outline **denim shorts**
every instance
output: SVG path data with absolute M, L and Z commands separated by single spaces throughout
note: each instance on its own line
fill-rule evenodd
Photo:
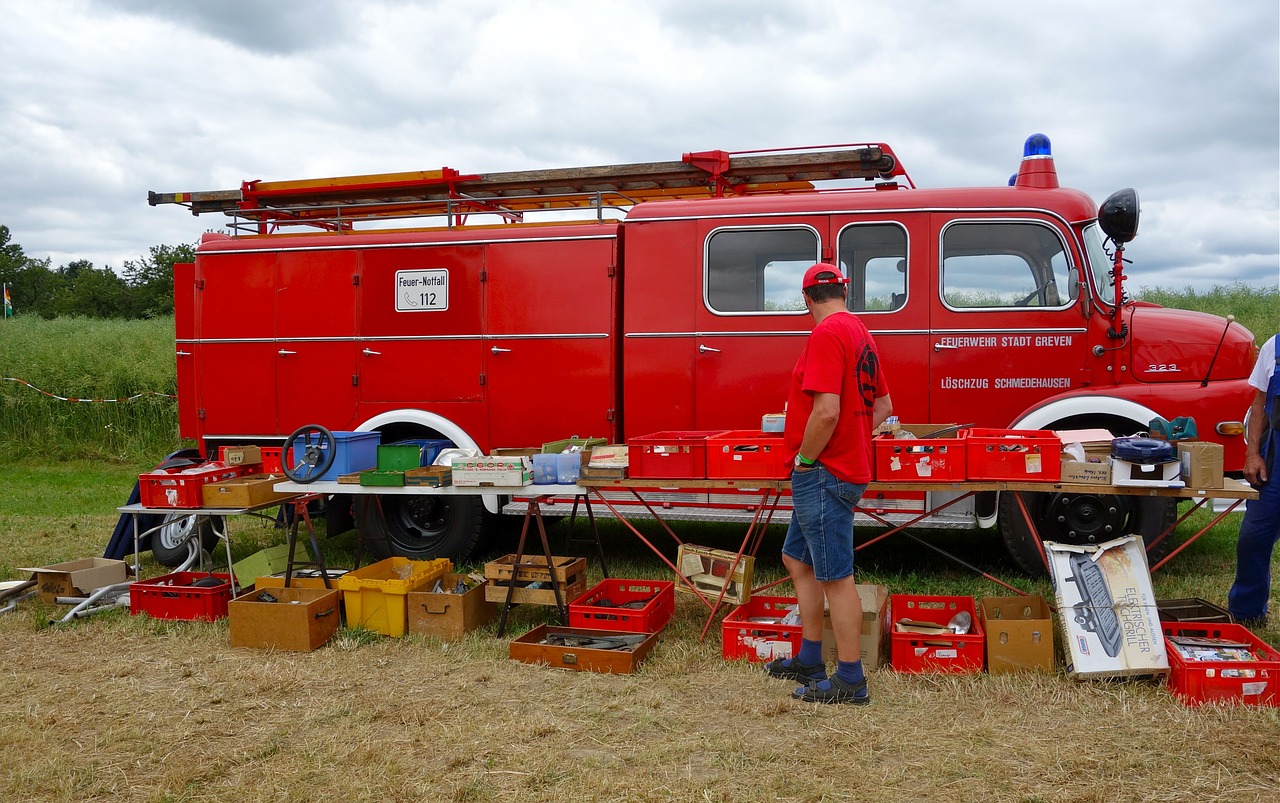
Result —
M 791 472 L 793 511 L 782 549 L 784 554 L 812 566 L 817 580 L 823 582 L 839 580 L 854 574 L 854 550 L 853 543 L 854 507 L 868 486 L 839 480 L 819 463 L 813 469 Z

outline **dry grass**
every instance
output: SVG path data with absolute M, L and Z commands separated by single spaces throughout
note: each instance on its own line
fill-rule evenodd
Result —
M 47 624 L 66 610 L 31 600 L 0 620 L 0 799 L 43 801 L 222 801 L 233 799 L 361 801 L 734 800 L 1271 801 L 1280 785 L 1280 708 L 1181 706 L 1162 685 L 1146 682 L 1076 682 L 1062 675 L 924 676 L 878 671 L 870 677 L 874 702 L 869 708 L 812 706 L 790 700 L 790 684 L 766 677 L 756 664 L 725 662 L 716 628 L 700 643 L 705 608 L 678 595 L 676 617 L 638 673 L 622 677 L 563 671 L 509 660 L 509 639 L 546 620 L 547 608 L 515 608 L 506 639 L 495 638 L 493 626 L 452 645 L 412 635 L 398 640 L 349 629 L 315 653 L 295 654 L 229 648 L 227 623 L 167 623 L 116 611 L 68 625 Z M 18 499 L 0 514 L 0 567 L 33 565 L 98 553 L 113 518 L 79 513 L 85 506 L 48 498 L 43 507 Z M 879 555 L 871 578 L 901 589 L 958 583 L 906 544 L 903 556 Z M 1209 545 L 1157 575 L 1157 584 L 1197 593 L 1196 577 L 1211 566 L 1220 586 L 1225 557 Z M 236 558 L 281 538 L 271 527 L 236 522 Z M 662 576 L 659 563 L 614 566 L 630 576 Z M 977 595 L 1006 593 L 970 575 Z M 760 572 L 780 572 L 776 560 L 765 557 Z M 147 562 L 145 576 L 165 571 Z M 761 554 L 777 552 L 770 539 Z
M 881 670 L 872 675 L 872 707 L 817 707 L 789 700 L 787 683 L 766 677 L 756 665 L 722 661 L 717 636 L 698 642 L 703 608 L 681 596 L 675 620 L 638 674 L 624 677 L 561 671 L 508 660 L 506 643 L 483 631 L 451 645 L 414 636 L 396 640 L 345 629 L 331 644 L 309 655 L 228 648 L 227 624 L 163 623 L 115 611 L 69 626 L 42 627 L 44 618 L 61 610 L 38 604 L 0 620 L 6 662 L 0 678 L 0 795 L 7 800 L 223 801 L 232 798 L 362 800 L 955 800 L 1172 800 L 1231 801 L 1272 799 L 1280 781 L 1280 710 L 1252 707 L 1184 708 L 1160 686 L 1143 682 L 1081 683 L 1059 676 L 910 676 Z M 543 609 L 523 607 L 509 628 L 517 634 L 542 619 Z

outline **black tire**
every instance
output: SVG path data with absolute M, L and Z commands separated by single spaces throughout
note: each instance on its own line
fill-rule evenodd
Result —
M 378 559 L 395 556 L 418 560 L 448 558 L 456 564 L 463 562 L 475 552 L 482 531 L 483 507 L 480 497 L 436 495 L 409 495 L 403 496 L 381 495 L 382 519 L 386 523 L 385 532 L 374 510 L 374 501 L 368 497 L 356 503 L 356 525 L 367 550 Z
M 149 536 L 151 550 L 156 561 L 162 565 L 171 568 L 181 565 L 190 555 L 188 541 L 194 534 L 199 533 L 201 548 L 211 552 L 218 540 L 214 526 L 214 516 L 193 516 L 182 514 L 166 514 L 164 518 L 164 526 Z
M 1123 495 L 1044 493 L 1023 493 L 1029 514 L 1042 540 L 1076 544 L 1100 543 L 1131 534 L 1141 536 L 1148 549 L 1148 559 L 1151 564 L 1170 552 L 1176 540 L 1173 533 L 1151 548 L 1151 544 L 1177 520 L 1177 500 Z M 1038 547 L 1018 507 L 1014 492 L 1004 492 L 999 497 L 999 528 L 1007 549 L 1017 564 L 1030 575 L 1046 575 L 1047 571 Z

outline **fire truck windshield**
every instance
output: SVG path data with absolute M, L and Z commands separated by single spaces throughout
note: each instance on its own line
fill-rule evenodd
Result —
M 1085 228 L 1083 235 L 1095 292 L 1098 300 L 1106 304 L 1114 304 L 1114 286 L 1111 279 L 1112 259 L 1104 243 L 1104 237 L 1098 224 L 1091 224 Z

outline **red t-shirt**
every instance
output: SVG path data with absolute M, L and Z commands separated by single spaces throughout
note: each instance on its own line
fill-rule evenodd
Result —
M 871 481 L 873 460 L 871 452 L 872 420 L 875 399 L 887 395 L 889 390 L 874 340 L 865 326 L 854 314 L 838 313 L 827 316 L 814 327 L 792 373 L 789 391 L 783 444 L 792 458 L 799 451 L 816 393 L 834 393 L 840 395 L 840 415 L 830 440 L 820 455 L 805 455 L 820 462 L 836 477 L 847 482 L 864 483 Z

